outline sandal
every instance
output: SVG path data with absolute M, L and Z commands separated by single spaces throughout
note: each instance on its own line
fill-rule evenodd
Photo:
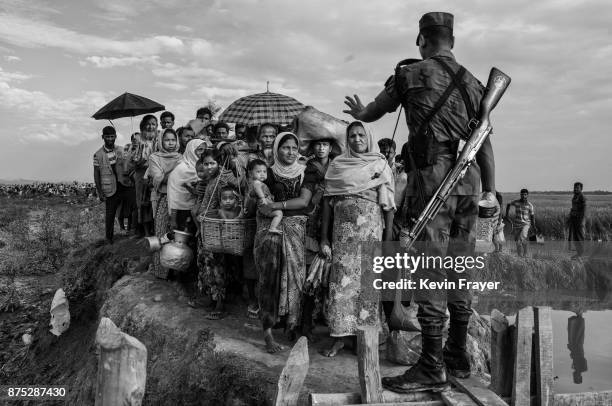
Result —
M 259 319 L 259 311 L 260 311 L 259 307 L 255 308 L 251 306 L 250 305 L 247 309 L 247 317 L 251 319 Z
M 226 317 L 226 313 L 221 311 L 213 311 L 211 312 L 204 317 L 209 320 L 218 320 L 222 319 Z

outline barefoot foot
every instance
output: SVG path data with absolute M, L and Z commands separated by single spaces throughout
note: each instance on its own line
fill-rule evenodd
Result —
M 320 353 L 324 356 L 328 357 L 332 357 L 336 356 L 339 351 L 344 347 L 344 340 L 342 338 L 336 339 L 335 339 L 331 348 L 324 350 Z

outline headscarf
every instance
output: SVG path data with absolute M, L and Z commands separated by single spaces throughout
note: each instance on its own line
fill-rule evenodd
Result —
M 162 182 L 166 174 L 171 172 L 178 164 L 182 156 L 178 151 L 179 143 L 178 135 L 174 132 L 177 142 L 174 149 L 168 150 L 163 147 L 163 138 L 165 131 L 157 137 L 157 144 L 159 148 L 159 151 L 152 154 L 149 158 L 149 167 L 147 171 L 147 175 L 152 181 L 154 190 L 159 190 Z
M 391 206 L 394 210 L 395 206 L 393 201 L 394 187 L 393 174 L 384 155 L 375 151 L 375 143 L 370 129 L 361 121 L 356 121 L 347 127 L 346 138 L 346 151 L 331 162 L 325 176 L 326 187 L 325 196 L 330 196 L 354 194 L 383 186 L 383 194 L 388 196 L 379 196 L 379 200 L 386 206 Z M 361 153 L 354 152 L 349 146 L 348 137 L 348 129 L 356 125 L 357 122 L 364 128 L 367 138 L 367 152 Z M 389 192 L 391 196 L 392 205 L 388 201 Z
M 299 142 L 298 138 L 294 133 L 288 132 L 283 132 L 278 134 L 274 141 L 273 148 L 274 163 L 271 168 L 275 175 L 289 179 L 300 176 L 300 182 L 303 181 L 305 166 L 299 162 L 299 155 L 291 165 L 282 165 L 278 157 L 278 150 L 280 146 L 280 142 L 288 135 L 294 138 L 299 149 Z
M 195 152 L 200 145 L 205 141 L 198 139 L 192 139 L 187 145 L 184 153 L 179 163 L 170 174 L 167 187 L 168 195 L 168 205 L 170 210 L 174 209 L 183 210 L 190 210 L 196 204 L 196 197 L 183 185 L 194 183 L 199 180 L 195 167 L 198 157 Z

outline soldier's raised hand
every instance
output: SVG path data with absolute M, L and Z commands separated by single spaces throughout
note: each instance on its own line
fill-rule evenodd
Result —
M 349 107 L 349 110 L 343 110 L 343 112 L 349 114 L 354 118 L 360 120 L 362 114 L 365 109 L 365 107 L 362 103 L 360 99 L 356 94 L 353 99 L 352 97 L 346 95 L 344 103 Z

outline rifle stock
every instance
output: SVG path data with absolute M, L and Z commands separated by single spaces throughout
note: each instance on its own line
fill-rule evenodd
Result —
M 428 222 L 435 217 L 457 183 L 461 179 L 465 176 L 469 167 L 475 159 L 477 153 L 491 131 L 490 114 L 497 104 L 510 84 L 511 78 L 498 69 L 493 67 L 490 72 L 485 93 L 481 99 L 477 126 L 473 129 L 455 164 L 431 198 L 410 229 L 402 229 L 400 233 L 400 243 L 402 247 L 409 251 Z

